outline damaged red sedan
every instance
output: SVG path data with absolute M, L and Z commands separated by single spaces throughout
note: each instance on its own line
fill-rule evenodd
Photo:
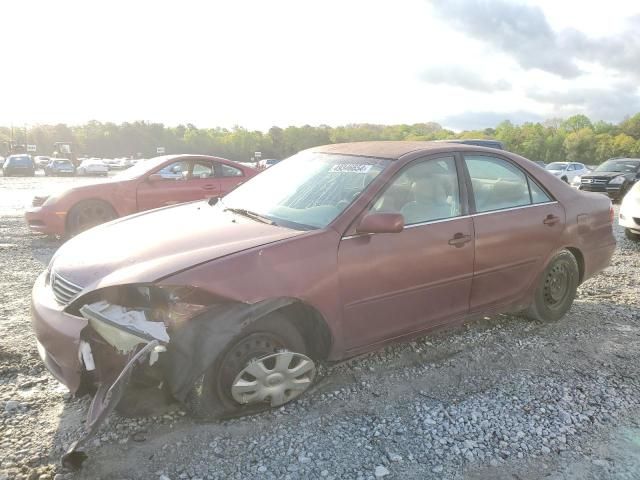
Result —
M 33 287 L 33 323 L 40 353 L 50 371 L 74 393 L 99 385 L 90 415 L 97 419 L 115 403 L 130 377 L 161 385 L 197 416 L 215 416 L 281 405 L 299 396 L 313 384 L 317 360 L 339 360 L 476 316 L 502 312 L 522 312 L 539 321 L 556 321 L 570 310 L 578 285 L 607 266 L 615 248 L 610 200 L 602 195 L 577 191 L 528 160 L 508 152 L 468 145 L 419 142 L 367 142 L 319 147 L 304 151 L 257 175 L 219 201 L 200 201 L 122 218 L 84 232 L 61 247 Z
M 228 193 L 241 183 L 259 172 L 255 169 L 221 158 L 202 155 L 169 155 L 142 161 L 115 176 L 107 182 L 79 186 L 54 194 L 36 196 L 24 216 L 31 231 L 59 236 L 73 236 L 91 227 L 111 220 L 138 212 L 199 199 L 218 198 Z

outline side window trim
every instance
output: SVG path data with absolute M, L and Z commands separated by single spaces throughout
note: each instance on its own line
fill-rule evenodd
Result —
M 211 172 L 213 173 L 213 177 L 205 177 L 208 179 L 214 178 L 217 176 L 215 170 L 215 164 L 207 160 L 195 159 L 191 161 L 191 168 L 189 172 L 189 179 L 201 179 L 201 177 L 195 177 L 193 173 L 197 164 L 199 164 L 206 168 L 211 168 Z
M 423 161 L 434 160 L 444 157 L 450 157 L 454 158 L 458 180 L 458 190 L 461 212 L 459 216 L 410 225 L 404 228 L 411 228 L 434 223 L 438 223 L 472 217 L 473 196 L 469 192 L 467 180 L 468 175 L 461 152 L 457 151 L 451 151 L 423 156 L 412 160 L 395 172 L 391 178 L 387 180 L 384 184 L 378 187 L 378 190 L 372 198 L 355 217 L 342 234 L 342 240 L 360 237 L 364 235 L 376 235 L 374 234 L 359 234 L 355 232 L 356 226 L 378 201 L 385 192 L 388 186 L 392 184 L 397 178 L 403 174 L 405 170 L 418 163 Z
M 367 205 L 364 209 L 356 218 L 354 222 L 347 231 L 350 231 L 356 223 L 373 208 L 380 198 L 395 181 L 409 169 L 421 163 L 446 158 L 452 158 L 454 162 L 458 186 L 458 200 L 460 207 L 460 214 L 456 216 L 442 219 L 433 220 L 406 225 L 405 228 L 452 220 L 467 216 L 469 211 L 465 211 L 465 205 L 463 202 L 463 188 L 461 188 L 461 177 L 458 152 L 447 152 L 443 153 L 433 154 L 427 156 L 416 158 L 405 165 L 393 175 Z
M 469 196 L 469 215 L 473 216 L 523 208 L 551 203 L 557 203 L 557 199 L 549 192 L 547 188 L 540 184 L 533 175 L 512 160 L 497 153 L 491 153 L 490 155 L 485 152 L 466 151 L 460 153 L 462 167 L 465 172 L 465 181 Z M 532 201 L 532 196 L 529 182 L 532 181 L 551 199 L 547 202 L 539 203 L 493 210 L 484 212 L 478 212 L 475 203 L 475 197 L 473 190 L 470 173 L 467 167 L 465 159 L 466 156 L 480 156 L 499 159 L 504 161 L 516 168 L 524 174 L 527 180 L 527 186 L 529 190 L 530 201 Z
M 540 205 L 546 203 L 553 203 L 557 201 L 544 186 L 543 186 L 534 178 L 531 175 L 527 174 L 527 180 L 529 188 L 529 192 L 531 199 L 533 205 Z M 533 194 L 531 190 L 531 183 L 535 184 L 535 185 L 550 199 L 546 202 L 533 203 Z
M 190 158 L 184 158 L 186 159 L 174 160 L 169 162 L 165 164 L 150 172 L 147 176 L 159 173 L 165 168 L 174 163 L 177 163 L 178 161 L 182 161 L 187 163 L 187 177 L 183 180 L 190 180 L 191 178 L 193 168 L 194 164 L 194 160 Z
M 246 176 L 244 170 L 240 168 L 220 162 L 214 161 L 214 174 L 216 178 L 238 178 Z M 224 173 L 224 167 L 226 167 L 237 170 L 241 173 L 239 175 L 235 175 L 225 176 Z

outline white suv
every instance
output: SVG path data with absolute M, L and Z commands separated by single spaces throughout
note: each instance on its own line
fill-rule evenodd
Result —
M 575 162 L 554 162 L 547 165 L 546 168 L 552 174 L 570 184 L 572 183 L 575 177 L 579 177 L 591 171 L 583 164 Z

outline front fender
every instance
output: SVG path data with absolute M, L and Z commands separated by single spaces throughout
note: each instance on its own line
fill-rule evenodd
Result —
M 212 364 L 233 338 L 239 335 L 243 329 L 249 325 L 273 312 L 296 302 L 294 298 L 274 298 L 251 304 L 236 302 L 223 303 L 210 306 L 206 311 L 174 327 L 171 332 L 171 340 L 168 345 L 165 367 L 165 378 L 170 389 L 175 398 L 181 401 L 185 400 L 188 393 L 198 379 Z

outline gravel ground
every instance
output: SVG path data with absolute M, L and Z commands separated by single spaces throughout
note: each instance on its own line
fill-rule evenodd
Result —
M 497 316 L 470 323 L 461 329 L 398 345 L 336 365 L 325 365 L 316 388 L 300 400 L 273 412 L 215 423 L 195 423 L 177 405 L 154 417 L 130 419 L 113 415 L 94 441 L 81 473 L 64 472 L 57 464 L 60 453 L 82 430 L 89 399 L 74 399 L 43 370 L 29 325 L 29 298 L 31 285 L 60 243 L 30 234 L 22 221 L 19 197 L 34 193 L 46 183 L 59 185 L 57 179 L 0 179 L 0 261 L 3 266 L 0 276 L 0 426 L 0 479 L 98 478 L 111 479 L 341 478 L 528 479 L 640 479 L 640 377 L 640 244 L 629 242 L 617 228 L 618 248 L 610 268 L 582 286 L 570 314 L 555 324 L 533 323 L 517 317 Z M 78 179 L 63 179 L 60 183 L 74 183 Z

